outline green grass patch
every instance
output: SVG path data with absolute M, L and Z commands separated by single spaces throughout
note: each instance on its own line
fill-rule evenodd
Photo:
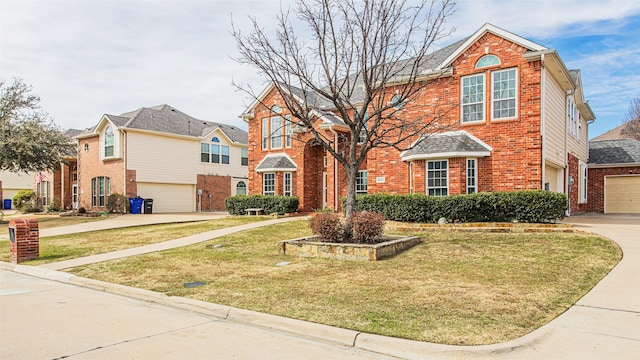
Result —
M 258 217 L 236 216 L 215 220 L 181 223 L 173 223 L 122 228 L 40 238 L 40 258 L 22 263 L 28 265 L 37 265 L 114 251 L 166 241 L 217 229 L 270 219 L 269 217 Z M 0 261 L 9 261 L 9 240 L 0 240 Z
M 532 331 L 558 316 L 585 294 L 613 268 L 621 258 L 621 251 L 616 244 L 599 236 L 559 233 L 510 234 L 447 232 L 422 234 L 424 242 L 391 259 L 371 263 L 296 258 L 278 254 L 276 241 L 310 235 L 307 221 L 297 221 L 234 234 L 192 246 L 85 266 L 70 270 L 77 275 L 161 292 L 171 296 L 183 296 L 206 301 L 377 334 L 447 344 L 468 345 L 489 344 L 515 339 Z M 207 285 L 186 289 L 183 284 L 201 280 Z M 290 265 L 282 267 L 274 266 L 281 261 L 289 261 Z M 224 245 L 215 249 L 214 244 Z

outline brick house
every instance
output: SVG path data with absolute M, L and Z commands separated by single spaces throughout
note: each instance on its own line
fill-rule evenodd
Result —
M 640 214 L 640 140 L 625 137 L 621 134 L 618 127 L 590 141 L 588 172 L 588 195 L 589 201 L 586 211 L 593 212 L 616 213 L 633 213 Z
M 356 185 L 356 193 L 386 193 L 395 194 L 422 193 L 439 196 L 487 191 L 509 191 L 531 189 L 544 189 L 569 194 L 571 212 L 584 211 L 587 199 L 588 126 L 595 118 L 582 92 L 581 77 L 579 70 L 568 70 L 557 52 L 490 24 L 485 24 L 472 35 L 431 54 L 428 64 L 430 74 L 438 74 L 425 87 L 404 116 L 413 117 L 412 111 L 427 113 L 437 103 L 457 104 L 440 121 L 448 126 L 447 130 L 432 134 L 417 134 L 409 150 L 401 152 L 392 148 L 372 149 L 359 172 Z M 302 212 L 325 207 L 340 208 L 340 197 L 346 196 L 346 179 L 343 168 L 320 146 L 315 146 L 310 133 L 293 127 L 286 119 L 290 115 L 273 84 L 265 89 L 259 97 L 241 116 L 248 122 L 249 144 L 249 187 L 252 193 L 299 196 Z M 328 135 L 349 131 L 329 102 L 320 100 L 311 103 L 318 115 L 315 129 Z M 493 91 L 499 86 L 505 91 Z
M 224 199 L 230 196 L 247 192 L 247 133 L 234 126 L 196 119 L 165 104 L 149 108 L 143 108 L 116 116 L 105 114 L 95 126 L 74 137 L 78 144 L 78 166 L 79 206 L 89 210 L 104 211 L 108 195 L 116 192 L 131 197 L 153 198 L 153 212 L 189 212 L 225 209 Z

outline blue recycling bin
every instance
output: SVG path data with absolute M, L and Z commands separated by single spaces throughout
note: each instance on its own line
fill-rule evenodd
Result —
M 130 213 L 133 214 L 141 214 L 142 212 L 142 208 L 144 200 L 143 198 L 131 198 L 129 199 L 130 203 Z
M 10 199 L 4 199 L 3 205 L 3 209 L 6 210 L 10 210 L 12 207 L 12 200 Z

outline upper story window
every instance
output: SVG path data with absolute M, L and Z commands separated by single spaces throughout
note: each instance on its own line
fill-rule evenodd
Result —
M 461 80 L 461 93 L 462 115 L 461 121 L 464 123 L 480 121 L 484 121 L 484 110 L 485 104 L 484 100 L 485 88 L 484 82 L 485 76 L 484 74 L 478 74 L 462 77 Z
M 517 114 L 516 110 L 517 88 L 517 72 L 515 68 L 511 69 L 496 71 L 492 72 L 492 119 L 504 119 L 515 118 Z
M 404 105 L 404 103 L 403 98 L 401 94 L 395 94 L 392 99 L 392 104 L 394 104 L 395 109 L 400 110 Z
M 475 68 L 480 68 L 492 66 L 501 64 L 500 63 L 500 61 L 497 56 L 489 54 L 480 58 L 476 63 Z
M 368 128 L 368 122 L 369 120 L 368 111 L 366 111 L 363 117 L 363 126 L 359 134 L 358 143 L 362 143 L 365 142 L 366 138 L 366 131 Z
M 248 166 L 248 148 L 241 148 L 241 165 L 244 166 Z
M 114 134 L 113 130 L 111 126 L 108 126 L 105 131 L 104 142 L 104 157 L 113 157 L 114 155 Z
M 201 143 L 201 162 L 220 164 L 230 164 L 230 150 L 229 146 L 225 145 L 221 145 L 219 139 L 213 136 L 211 144 L 205 143 Z
M 582 127 L 580 123 L 580 112 L 575 102 L 574 97 L 571 95 L 567 97 L 566 103 L 567 107 L 566 113 L 567 115 L 567 133 L 578 141 L 580 141 L 580 132 L 582 131 Z
M 284 143 L 284 147 L 289 148 L 292 146 L 292 142 L 293 126 L 290 115 L 282 116 L 282 109 L 275 105 L 271 110 L 271 116 L 262 119 L 261 134 L 261 142 L 262 150 L 275 149 L 282 149 Z

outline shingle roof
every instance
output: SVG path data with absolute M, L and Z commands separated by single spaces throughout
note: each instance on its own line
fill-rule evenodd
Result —
M 623 134 L 623 132 L 628 125 L 629 123 L 627 122 L 600 135 L 592 139 L 591 141 L 609 140 L 629 138 L 629 136 Z M 634 121 L 640 121 L 640 119 L 636 119 L 638 120 L 631 120 Z
M 421 139 L 409 150 L 405 151 L 402 155 L 403 160 L 421 159 L 441 157 L 472 156 L 489 156 L 492 148 L 480 140 L 474 137 L 466 131 L 450 131 L 452 132 L 439 133 L 430 135 Z
M 284 154 L 269 154 L 264 158 L 256 168 L 256 172 L 277 171 L 287 171 L 285 170 L 293 171 L 297 170 L 297 166 L 289 157 Z
M 640 140 L 632 139 L 617 139 L 613 140 L 601 140 L 597 141 L 593 140 L 589 142 L 589 164 L 595 164 L 599 165 L 610 164 L 640 164 Z
M 248 144 L 248 136 L 247 132 L 234 126 L 225 124 L 201 120 L 192 117 L 168 105 L 164 104 L 148 108 L 143 107 L 134 111 L 124 113 L 120 115 L 116 115 L 104 114 L 114 125 L 120 128 L 137 129 L 171 134 L 201 137 L 216 129 L 220 129 L 230 140 L 236 143 L 244 144 Z M 93 133 L 95 127 L 84 130 L 83 134 Z

